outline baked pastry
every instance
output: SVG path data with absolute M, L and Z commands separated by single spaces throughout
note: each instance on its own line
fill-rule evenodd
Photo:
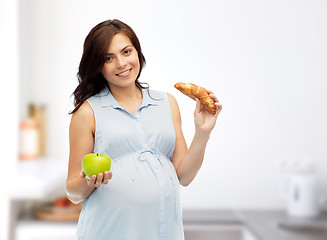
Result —
M 186 95 L 194 100 L 197 98 L 198 98 L 206 110 L 213 114 L 217 113 L 216 112 L 216 106 L 214 101 L 209 95 L 206 89 L 204 88 L 191 83 L 177 83 L 173 86 L 177 89 Z

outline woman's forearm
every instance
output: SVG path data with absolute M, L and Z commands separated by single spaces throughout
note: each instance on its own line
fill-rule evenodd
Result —
M 204 156 L 206 146 L 210 136 L 210 134 L 199 131 L 196 131 L 194 137 L 190 146 L 183 159 L 179 165 L 177 169 L 177 174 L 181 185 L 186 186 L 190 184 L 197 174 L 202 164 Z
M 95 187 L 92 187 L 88 185 L 86 181 L 87 181 L 86 178 L 81 178 L 80 176 L 76 176 L 76 177 L 71 179 L 66 182 L 66 186 L 67 196 L 69 200 L 76 204 L 77 204 L 83 201 L 94 191 Z

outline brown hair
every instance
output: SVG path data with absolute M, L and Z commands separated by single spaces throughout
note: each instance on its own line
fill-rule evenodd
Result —
M 124 33 L 129 37 L 133 45 L 137 51 L 140 65 L 140 69 L 135 82 L 136 86 L 140 88 L 149 88 L 141 85 L 138 79 L 146 62 L 138 39 L 134 31 L 126 24 L 116 19 L 112 20 L 108 20 L 100 23 L 92 29 L 85 39 L 84 44 L 83 54 L 81 59 L 77 76 L 79 83 L 72 95 L 74 96 L 74 109 L 71 113 L 76 112 L 83 103 L 90 97 L 100 92 L 102 88 L 107 87 L 109 88 L 107 81 L 102 75 L 101 71 L 105 62 L 105 57 L 109 46 L 114 35 L 118 33 Z

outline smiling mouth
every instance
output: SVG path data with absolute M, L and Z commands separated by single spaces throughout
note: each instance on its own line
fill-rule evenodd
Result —
M 125 71 L 118 74 L 114 74 L 117 76 L 121 77 L 125 77 L 129 75 L 132 69 L 129 69 Z

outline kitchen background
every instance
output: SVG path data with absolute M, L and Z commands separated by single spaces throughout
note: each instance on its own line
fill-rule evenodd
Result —
M 194 132 L 193 119 L 194 102 L 175 90 L 173 86 L 176 82 L 192 82 L 213 90 L 224 107 L 208 144 L 203 166 L 194 182 L 182 191 L 183 207 L 189 208 L 246 209 L 285 209 L 285 200 L 281 194 L 285 172 L 298 163 L 307 163 L 311 165 L 318 180 L 318 188 L 320 196 L 327 196 L 327 52 L 327 2 L 323 0 L 248 0 L 217 1 L 133 0 L 118 1 L 104 0 L 91 1 L 83 0 L 18 0 L 12 1 L 0 0 L 1 65 L 1 141 L 2 153 L 11 153 L 0 160 L 2 165 L 9 169 L 3 176 L 9 178 L 19 162 L 21 130 L 18 125 L 27 117 L 29 103 L 45 107 L 45 155 L 39 161 L 55 159 L 67 167 L 69 150 L 68 130 L 70 119 L 69 111 L 73 108 L 71 95 L 77 84 L 76 74 L 82 51 L 84 39 L 92 27 L 104 20 L 117 18 L 129 24 L 139 37 L 147 63 L 140 80 L 149 83 L 151 87 L 172 93 L 178 100 L 182 116 L 183 128 L 186 140 L 190 144 Z M 5 197 L 11 184 L 2 182 Z M 8 206 L 7 198 L 2 198 L 2 206 Z M 8 221 L 2 216 L 2 227 Z

